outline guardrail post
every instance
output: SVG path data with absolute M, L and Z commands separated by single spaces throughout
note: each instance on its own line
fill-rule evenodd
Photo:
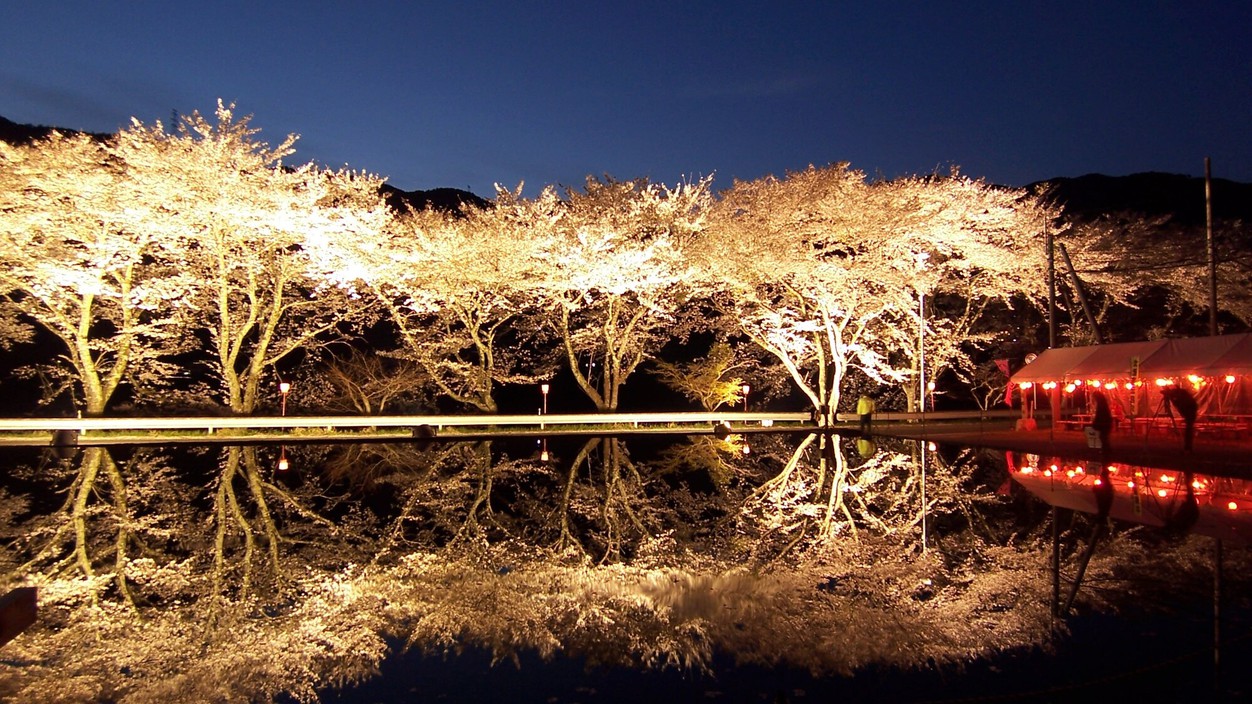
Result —
M 37 615 L 37 587 L 21 587 L 11 591 L 0 598 L 0 646 L 4 645 L 31 626 L 35 622 Z

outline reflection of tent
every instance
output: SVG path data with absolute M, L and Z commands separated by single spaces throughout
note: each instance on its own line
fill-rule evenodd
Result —
M 1191 475 L 1195 512 L 1179 526 L 1187 496 L 1185 482 L 1187 475 L 1176 470 L 1120 465 L 1110 467 L 1106 485 L 1097 478 L 1099 469 L 1081 461 L 1034 455 L 1015 455 L 1010 452 L 1006 456 L 1011 478 L 1030 492 L 1050 505 L 1096 514 L 1099 509 L 1096 487 L 1103 486 L 1111 493 L 1110 518 L 1156 527 L 1178 526 L 1195 533 L 1233 542 L 1240 545 L 1252 545 L 1252 481 L 1197 473 Z
M 1051 389 L 1053 384 L 1071 394 L 1083 386 L 1113 389 L 1114 400 L 1130 415 L 1152 415 L 1159 403 L 1158 387 L 1176 384 L 1188 389 L 1197 397 L 1202 414 L 1252 414 L 1252 334 L 1246 334 L 1122 343 L 1082 347 L 1048 349 L 1012 376 L 1011 382 L 1024 389 L 1036 386 Z

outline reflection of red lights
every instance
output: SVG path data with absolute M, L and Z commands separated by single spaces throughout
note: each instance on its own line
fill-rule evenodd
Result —
M 1184 493 L 1178 490 L 1184 479 L 1177 471 L 1146 467 L 1107 465 L 1101 466 L 1098 474 L 1085 462 L 1076 462 L 1072 464 L 1049 457 L 1032 457 L 1033 462 L 1016 465 L 1010 459 L 1010 470 L 1028 486 L 1033 477 L 1050 478 L 1057 483 L 1054 492 L 1087 487 L 1111 487 L 1114 491 L 1146 496 L 1169 505 L 1181 500 Z M 1202 504 L 1240 512 L 1252 509 L 1252 481 L 1204 475 L 1191 476 L 1189 495 L 1196 495 Z
M 1139 466 L 1122 464 L 1116 467 L 1073 458 L 1005 453 L 1012 478 L 1027 492 L 1055 507 L 1106 515 L 1111 519 L 1161 528 L 1185 519 L 1188 531 L 1248 546 L 1252 545 L 1252 479 L 1185 472 L 1177 468 Z M 1049 477 L 1050 467 L 1056 467 L 1055 476 Z

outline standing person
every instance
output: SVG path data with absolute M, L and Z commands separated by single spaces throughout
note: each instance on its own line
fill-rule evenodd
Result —
M 857 412 L 860 418 L 860 433 L 867 436 L 871 433 L 871 427 L 872 415 L 875 411 L 875 401 L 866 394 L 862 394 L 859 398 L 857 404 Z
M 1102 453 L 1106 455 L 1109 450 L 1109 440 L 1113 423 L 1113 418 L 1108 399 L 1103 391 L 1094 391 L 1091 395 L 1095 407 L 1091 425 L 1097 432 L 1099 436 Z
M 1173 415 L 1170 409 L 1171 404 L 1177 409 L 1184 422 L 1184 449 L 1188 451 L 1192 450 L 1195 426 L 1198 412 L 1198 405 L 1193 395 L 1185 389 L 1177 386 L 1171 386 L 1161 390 L 1165 406 L 1165 410 L 1172 420 Z

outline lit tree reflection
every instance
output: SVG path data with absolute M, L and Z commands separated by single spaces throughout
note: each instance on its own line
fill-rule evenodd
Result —
M 73 535 L 73 504 L 81 494 L 76 484 L 67 503 L 47 517 L 10 512 L 27 538 L 5 545 L 2 565 L 20 568 L 19 578 L 41 586 L 41 623 L 8 645 L 0 669 L 0 695 L 17 700 L 265 700 L 283 691 L 310 701 L 318 688 L 371 675 L 393 636 L 431 654 L 478 646 L 505 660 L 527 651 L 550 657 L 562 654 L 631 667 L 711 668 L 716 652 L 746 663 L 806 667 L 817 673 L 850 673 L 869 665 L 897 667 L 966 662 L 973 656 L 1040 643 L 1049 636 L 1046 520 L 1036 513 L 1026 526 L 991 493 L 997 481 L 964 460 L 948 465 L 937 455 L 929 509 L 936 518 L 934 549 L 917 551 L 918 486 L 906 445 L 866 458 L 810 437 L 753 437 L 753 453 L 722 452 L 733 479 L 719 486 L 687 487 L 657 466 L 632 460 L 621 440 L 590 440 L 556 470 L 529 457 L 509 459 L 481 444 L 435 444 L 412 466 L 377 479 L 398 490 L 387 499 L 343 501 L 334 485 L 310 472 L 300 487 L 271 482 L 258 451 L 226 449 L 215 466 L 216 486 L 191 492 L 159 458 L 138 454 L 116 465 L 102 453 L 58 476 L 73 483 L 82 468 L 126 478 L 125 497 L 107 481 L 88 503 L 85 546 L 90 573 L 82 568 Z M 1175 546 L 1118 529 L 1088 567 L 1089 579 L 1118 579 L 1159 570 L 1201 574 L 1203 552 L 1184 539 Z M 1092 593 L 1084 604 L 1114 603 L 1108 593 Z M 5 506 L 32 506 L 29 498 L 6 496 Z M 1007 528 L 983 529 L 980 522 L 1004 520 Z

